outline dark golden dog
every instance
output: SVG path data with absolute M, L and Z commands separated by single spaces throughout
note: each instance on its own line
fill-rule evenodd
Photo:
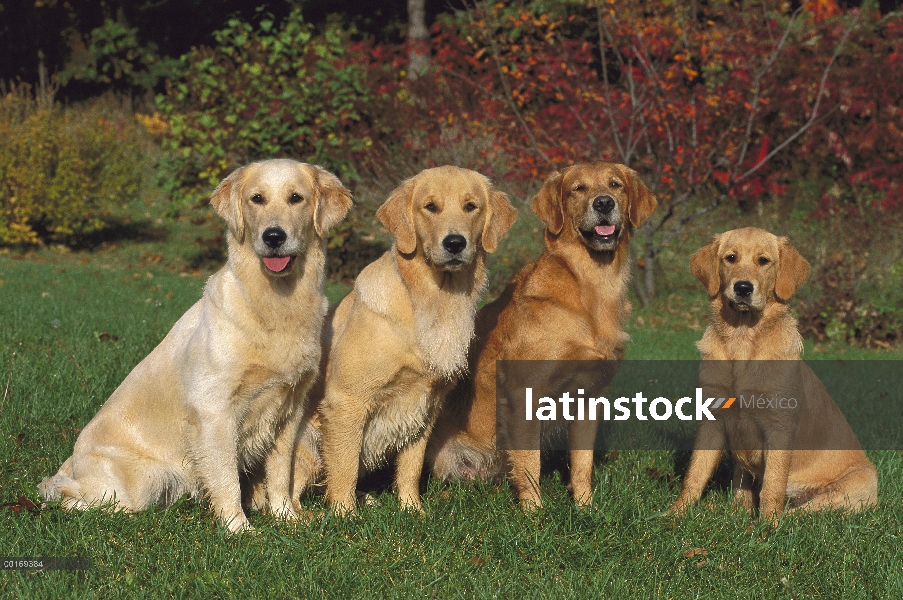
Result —
M 546 248 L 540 258 L 520 271 L 499 298 L 479 311 L 476 328 L 478 334 L 470 356 L 472 380 L 462 384 L 448 404 L 431 442 L 428 458 L 434 473 L 443 478 L 487 478 L 499 469 L 496 447 L 496 360 L 620 360 L 627 336 L 622 327 L 630 308 L 626 296 L 629 275 L 629 231 L 644 222 L 657 206 L 655 197 L 642 183 L 635 172 L 622 165 L 600 162 L 579 164 L 552 174 L 532 201 L 531 207 L 545 224 L 544 237 Z M 591 502 L 592 449 L 597 425 L 595 421 L 571 421 L 568 434 L 570 448 L 571 488 L 575 501 L 582 505 Z M 511 481 L 525 510 L 542 505 L 539 487 L 540 450 L 512 450 L 505 453 Z M 519 433 L 535 440 L 538 449 L 540 430 Z

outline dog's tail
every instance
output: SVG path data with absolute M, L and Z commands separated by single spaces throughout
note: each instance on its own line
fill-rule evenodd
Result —
M 38 491 L 42 498 L 47 501 L 62 501 L 64 508 L 82 508 L 83 501 L 79 500 L 82 496 L 79 482 L 72 478 L 71 456 L 63 464 L 56 475 L 48 477 L 44 477 L 38 486 Z
M 490 446 L 480 444 L 465 432 L 448 426 L 434 432 L 431 438 L 426 457 L 427 466 L 435 476 L 443 480 L 490 480 L 495 479 L 501 474 L 500 461 L 493 439 Z

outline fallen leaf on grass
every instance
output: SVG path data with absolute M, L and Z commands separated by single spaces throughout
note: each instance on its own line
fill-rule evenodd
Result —
M 25 433 L 21 433 L 16 436 L 17 445 L 20 446 L 22 445 L 26 437 Z
M 163 258 L 163 255 L 158 253 L 152 253 L 145 251 L 142 255 L 141 259 L 143 264 L 155 264 L 161 262 Z
M 28 511 L 37 512 L 39 508 L 25 496 L 19 496 L 16 502 L 5 504 L 5 506 L 17 514 L 22 514 L 23 509 Z
M 479 566 L 483 565 L 486 561 L 484 558 L 477 556 L 471 558 L 469 562 L 474 565 Z
M 683 554 L 685 558 L 692 558 L 696 556 L 707 556 L 708 552 L 706 548 L 693 548 L 684 552 Z
M 119 337 L 110 333 L 105 331 L 103 332 L 96 332 L 95 330 L 94 335 L 95 339 L 99 342 L 118 341 Z

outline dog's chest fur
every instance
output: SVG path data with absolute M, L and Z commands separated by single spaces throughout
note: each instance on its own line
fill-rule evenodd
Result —
M 468 348 L 473 335 L 477 299 L 484 283 L 482 265 L 476 270 L 478 282 L 443 281 L 442 287 L 427 284 L 416 288 L 405 283 L 394 256 L 387 254 L 362 272 L 356 283 L 356 297 L 368 309 L 393 322 L 395 330 L 410 343 L 412 353 L 417 360 L 402 367 L 390 377 L 390 383 L 379 393 L 365 429 L 361 457 L 363 465 L 371 469 L 382 463 L 388 454 L 394 453 L 427 433 L 435 421 L 441 401 L 457 377 L 466 370 Z
M 241 461 L 248 468 L 263 458 L 273 445 L 277 433 L 295 410 L 300 410 L 304 395 L 295 393 L 296 387 L 306 391 L 316 374 L 321 352 L 319 336 L 326 310 L 326 301 L 320 292 L 318 279 L 307 274 L 299 278 L 293 293 L 276 301 L 264 302 L 258 295 L 232 294 L 231 298 L 246 298 L 253 308 L 235 311 L 242 315 L 251 314 L 253 318 L 231 317 L 228 322 L 236 328 L 232 335 L 246 348 L 242 362 L 231 367 L 236 382 L 230 400 L 238 420 L 237 444 Z M 223 285 L 239 285 L 239 280 L 230 281 L 226 280 Z M 229 313 L 235 307 L 223 306 L 223 310 Z
M 798 360 L 803 349 L 803 341 L 797 327 L 797 322 L 785 304 L 770 303 L 760 315 L 744 314 L 735 313 L 727 308 L 720 296 L 712 300 L 710 307 L 713 322 L 705 331 L 701 340 L 696 344 L 703 360 Z
M 397 323 L 400 330 L 409 330 L 413 335 L 412 351 L 425 363 L 425 370 L 430 376 L 453 380 L 467 369 L 467 352 L 474 333 L 474 319 L 477 301 L 485 284 L 485 274 L 482 264 L 477 265 L 471 277 L 447 277 L 440 288 L 431 281 L 415 286 L 406 284 L 393 254 L 387 253 L 362 272 L 355 285 L 355 292 L 361 303 L 372 311 Z
M 437 293 L 438 298 L 427 301 L 413 296 L 415 331 L 416 340 L 431 374 L 437 377 L 451 380 L 461 374 L 467 368 L 467 353 L 474 331 L 475 302 L 467 295 L 445 291 L 440 289 Z

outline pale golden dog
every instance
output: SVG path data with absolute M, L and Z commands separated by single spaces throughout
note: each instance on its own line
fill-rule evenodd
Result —
M 491 477 L 499 469 L 496 448 L 496 360 L 600 361 L 622 359 L 627 336 L 622 327 L 630 308 L 626 296 L 629 277 L 629 238 L 631 229 L 645 222 L 658 203 L 633 170 L 618 164 L 599 162 L 576 165 L 550 175 L 530 206 L 546 225 L 544 236 L 546 249 L 539 259 L 522 269 L 497 300 L 481 309 L 477 317 L 477 338 L 470 355 L 472 380 L 464 381 L 452 394 L 431 441 L 428 459 L 435 474 L 446 479 Z M 593 452 L 597 421 L 571 421 L 569 428 L 571 490 L 578 505 L 591 503 Z M 539 449 L 519 449 L 506 452 L 510 479 L 524 509 L 530 510 L 543 505 L 538 484 L 541 458 Z M 539 448 L 541 434 L 537 420 L 534 430 L 515 433 L 523 439 L 533 439 L 529 446 Z
M 355 509 L 357 483 L 361 469 L 372 470 L 394 456 L 396 461 L 396 486 L 402 508 L 421 510 L 419 486 L 427 440 L 447 391 L 467 367 L 467 350 L 473 335 L 473 318 L 486 281 L 485 259 L 518 216 L 504 193 L 494 189 L 488 179 L 474 171 L 448 166 L 425 170 L 398 187 L 379 210 L 377 215 L 396 239 L 392 249 L 361 272 L 352 291 L 335 309 L 324 331 L 326 360 L 323 396 L 318 405 L 319 413 L 302 423 L 296 450 L 293 498 L 297 498 L 317 477 L 321 454 L 326 473 L 326 496 L 331 509 L 343 514 Z
M 764 230 L 750 227 L 722 233 L 691 257 L 690 268 L 706 287 L 711 301 L 712 322 L 697 345 L 702 357 L 699 380 L 705 396 L 727 398 L 741 392 L 767 397 L 793 398 L 799 410 L 724 411 L 715 421 L 703 421 L 697 433 L 696 444 L 680 495 L 668 512 L 680 512 L 700 498 L 725 449 L 730 449 L 736 462 L 733 484 L 740 504 L 753 511 L 758 504 L 760 517 L 772 518 L 783 512 L 788 501 L 791 509 L 856 509 L 877 504 L 877 474 L 874 465 L 868 460 L 843 415 L 815 374 L 799 357 L 804 345 L 787 302 L 810 271 L 808 263 L 787 241 Z
M 292 446 L 301 416 L 299 403 L 317 374 L 321 351 L 320 338 L 327 302 L 323 294 L 326 231 L 345 216 L 351 204 L 351 196 L 336 177 L 321 168 L 288 160 L 275 160 L 250 164 L 235 171 L 218 186 L 210 199 L 216 211 L 228 223 L 228 263 L 208 280 L 203 297 L 181 317 L 161 343 L 131 372 L 79 435 L 72 453 L 55 476 L 45 478 L 38 488 L 47 500 L 62 500 L 64 507 L 81 509 L 113 501 L 119 510 L 136 511 L 189 494 L 205 493 L 215 514 L 234 533 L 251 527 L 241 505 L 239 472 L 263 467 L 270 510 L 286 519 L 296 516 L 290 500 Z

